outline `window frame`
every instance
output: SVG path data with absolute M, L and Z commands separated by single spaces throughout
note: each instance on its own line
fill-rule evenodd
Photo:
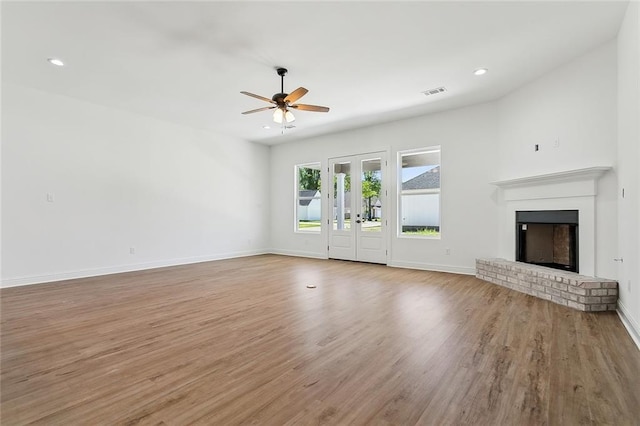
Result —
M 397 238 L 415 239 L 436 240 L 441 240 L 443 231 L 442 226 L 442 149 L 441 145 L 433 145 L 425 147 L 399 151 L 397 153 L 397 196 L 396 200 L 397 204 L 396 219 Z M 439 194 L 438 209 L 438 235 L 429 235 L 411 234 L 403 232 L 402 215 L 402 200 L 403 192 L 406 196 L 407 191 L 412 191 L 413 194 L 420 193 L 435 193 Z M 433 153 L 437 152 L 440 157 L 438 167 L 440 167 L 440 187 L 437 189 L 413 190 L 402 191 L 402 166 L 403 156 L 412 155 L 423 153 Z

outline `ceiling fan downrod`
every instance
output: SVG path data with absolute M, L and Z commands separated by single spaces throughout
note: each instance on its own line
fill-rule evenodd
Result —
M 278 74 L 281 78 L 281 93 L 285 94 L 284 93 L 284 77 L 287 73 L 289 71 L 285 68 L 277 68 L 277 72 Z

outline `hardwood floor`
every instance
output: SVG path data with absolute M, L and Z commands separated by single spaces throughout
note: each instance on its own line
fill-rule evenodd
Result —
M 248 424 L 541 425 L 605 424 L 637 426 L 640 422 L 640 354 L 615 314 L 579 312 L 462 275 L 389 268 L 377 265 L 267 255 L 1 290 L 1 421 L 3 425 L 38 424 L 172 424 Z

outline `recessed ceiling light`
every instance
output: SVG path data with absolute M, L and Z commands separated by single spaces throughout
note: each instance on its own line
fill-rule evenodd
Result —
M 488 69 L 484 68 L 479 68 L 474 71 L 474 75 L 478 76 L 486 74 L 488 71 Z
M 265 125 L 264 124 L 263 129 L 269 129 L 272 128 L 268 125 Z
M 62 67 L 64 64 L 62 60 L 55 58 L 48 58 L 47 61 L 54 65 Z

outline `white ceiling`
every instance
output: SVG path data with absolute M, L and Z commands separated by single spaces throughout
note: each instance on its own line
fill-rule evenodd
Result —
M 517 87 L 615 37 L 628 2 L 513 2 L 365 2 L 345 1 L 235 2 L 88 2 L 2 3 L 2 80 L 252 141 L 271 144 L 378 122 L 429 113 L 499 98 Z M 304 85 L 310 92 L 298 102 L 332 107 L 329 113 L 296 111 L 296 128 L 281 133 L 268 111 L 244 116 L 240 112 L 268 105 L 239 93 L 243 89 L 269 98 L 281 88 L 275 69 L 278 65 L 290 69 L 285 81 L 285 93 Z M 420 92 L 440 86 L 448 88 L 444 93 L 427 98 Z M 67 65 L 59 69 L 45 62 L 48 57 L 60 57 Z M 479 78 L 471 74 L 476 67 L 488 67 L 489 73 Z

